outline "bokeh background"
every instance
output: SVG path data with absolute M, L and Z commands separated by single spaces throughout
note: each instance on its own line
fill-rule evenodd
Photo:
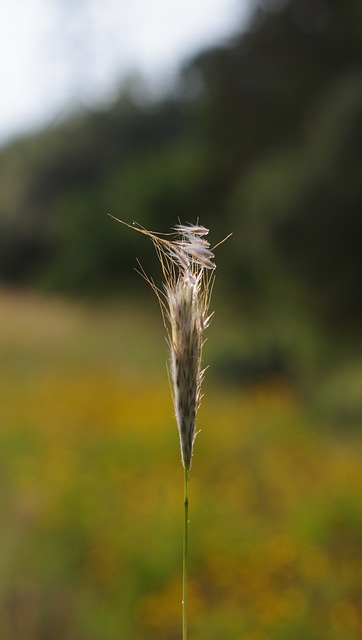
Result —
M 157 301 L 145 282 L 135 272 L 136 258 L 157 282 L 161 276 L 150 242 L 107 217 L 107 213 L 165 232 L 179 220 L 207 225 L 213 245 L 232 231 L 233 236 L 217 249 L 217 275 L 212 306 L 216 311 L 205 348 L 206 377 L 190 489 L 190 637 L 205 640 L 357 640 L 362 637 L 362 362 L 361 339 L 362 301 L 362 3 L 358 0 L 263 0 L 178 3 L 156 1 L 127 3 L 18 0 L 2 4 L 0 204 L 0 637 L 6 640 L 174 640 L 180 637 L 183 474 L 165 367 L 167 353 Z

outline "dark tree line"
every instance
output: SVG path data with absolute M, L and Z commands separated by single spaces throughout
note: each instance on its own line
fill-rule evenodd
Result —
M 330 325 L 356 325 L 362 314 L 361 203 L 362 199 L 362 6 L 359 0 L 292 0 L 283 3 L 259 2 L 247 30 L 225 46 L 202 52 L 181 71 L 178 86 L 170 97 L 152 105 L 140 103 L 125 89 L 110 108 L 76 115 L 52 130 L 15 142 L 0 154 L 0 276 L 3 282 L 87 293 L 109 292 L 126 287 L 137 246 L 146 262 L 153 259 L 147 248 L 130 239 L 105 216 L 108 212 L 153 228 L 167 229 L 179 218 L 190 222 L 198 218 L 213 229 L 215 240 L 232 229 L 234 236 L 223 256 L 225 284 L 233 289 L 236 298 L 260 304 L 274 295 L 288 296 L 291 291 Z

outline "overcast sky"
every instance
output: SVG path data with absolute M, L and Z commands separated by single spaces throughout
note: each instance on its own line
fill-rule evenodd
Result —
M 75 106 L 104 100 L 130 73 L 139 73 L 157 88 L 164 86 L 181 63 L 203 47 L 223 41 L 238 30 L 246 19 L 252 0 L 0 0 L 0 142 L 52 120 L 69 105 Z

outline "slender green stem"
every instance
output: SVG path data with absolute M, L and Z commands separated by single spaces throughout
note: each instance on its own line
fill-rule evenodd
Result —
M 185 468 L 184 471 L 184 522 L 183 545 L 183 576 L 182 599 L 182 640 L 187 640 L 187 584 L 188 562 L 188 522 L 189 524 L 188 515 L 188 492 L 189 470 Z

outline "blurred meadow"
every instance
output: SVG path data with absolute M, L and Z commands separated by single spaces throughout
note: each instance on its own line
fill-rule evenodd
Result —
M 0 433 L 2 525 L 0 531 L 1 637 L 8 640 L 151 638 L 168 640 L 179 637 L 181 579 L 182 479 L 178 440 L 164 366 L 166 355 L 157 306 L 130 300 L 102 308 L 35 295 L 1 292 L 1 378 Z M 360 431 L 338 429 L 334 422 L 308 406 L 299 389 L 276 375 L 252 385 L 230 384 L 215 366 L 208 372 L 190 487 L 191 553 L 190 582 L 190 632 L 197 638 L 263 639 L 322 638 L 357 640 L 361 634 L 362 519 L 361 502 L 362 480 Z M 209 340 L 222 345 L 221 318 L 215 319 Z M 215 344 L 206 349 L 207 362 L 217 356 Z
M 178 220 L 209 226 L 212 245 L 233 231 L 231 239 L 216 249 L 217 275 L 211 308 L 216 312 L 207 334 L 204 357 L 207 369 L 190 485 L 190 539 L 189 600 L 190 640 L 359 640 L 362 636 L 362 291 L 361 212 L 362 198 L 362 17 L 360 0 L 291 0 L 283 2 L 256 1 L 248 24 L 225 45 L 205 50 L 186 64 L 168 95 L 148 101 L 129 81 L 111 105 L 77 110 L 52 127 L 9 143 L 0 150 L 0 640 L 177 640 L 181 635 L 181 590 L 183 471 L 166 369 L 167 347 L 157 302 L 147 284 L 133 270 L 138 260 L 157 283 L 162 278 L 150 242 L 116 223 L 107 213 L 166 233 Z

